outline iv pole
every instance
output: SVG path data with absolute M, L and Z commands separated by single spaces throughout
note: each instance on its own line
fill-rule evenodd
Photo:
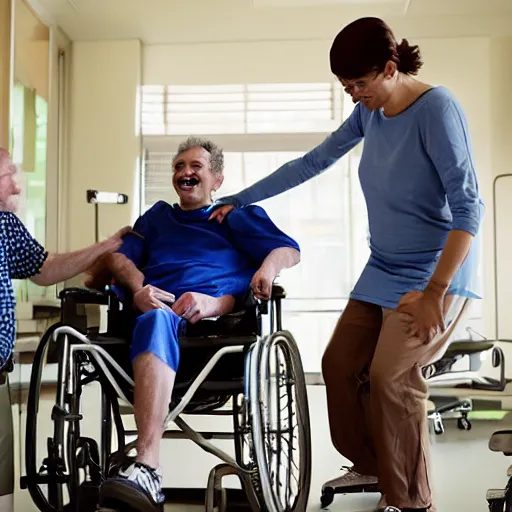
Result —
M 128 204 L 128 196 L 125 194 L 114 192 L 103 192 L 96 190 L 90 189 L 86 191 L 86 199 L 88 204 L 94 204 L 95 218 L 95 243 L 99 242 L 99 204 Z

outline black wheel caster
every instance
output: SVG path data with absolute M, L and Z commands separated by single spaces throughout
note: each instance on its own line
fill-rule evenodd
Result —
M 321 500 L 321 504 L 322 508 L 326 508 L 333 503 L 335 492 L 334 494 L 334 489 L 328 487 L 322 490 Z
M 472 426 L 471 422 L 465 417 L 462 417 L 458 419 L 457 425 L 460 430 L 464 430 L 467 431 L 471 430 Z
M 504 500 L 500 499 L 495 499 L 497 500 L 488 500 L 489 512 L 504 512 L 504 504 L 505 506 Z

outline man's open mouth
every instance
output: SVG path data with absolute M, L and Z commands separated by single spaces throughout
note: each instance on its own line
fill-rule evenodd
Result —
M 177 182 L 178 187 L 182 190 L 190 190 L 194 188 L 199 182 L 200 181 L 196 178 L 180 178 Z

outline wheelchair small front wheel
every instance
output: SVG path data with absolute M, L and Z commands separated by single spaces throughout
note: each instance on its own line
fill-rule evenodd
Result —
M 330 505 L 331 505 L 334 499 L 335 493 L 334 494 L 334 489 L 330 488 L 326 488 L 322 491 L 321 500 L 321 506 L 322 508 L 326 508 Z

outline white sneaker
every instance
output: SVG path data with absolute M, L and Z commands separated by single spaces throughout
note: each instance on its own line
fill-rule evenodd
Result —
M 378 479 L 376 476 L 372 476 L 362 475 L 358 473 L 351 468 L 344 467 L 341 469 L 346 471 L 342 476 L 331 480 L 327 482 L 323 485 L 322 490 L 326 488 L 330 488 L 334 489 L 359 487 L 374 486 L 378 484 Z
M 113 504 L 131 505 L 134 510 L 156 511 L 163 511 L 163 505 L 166 500 L 161 488 L 162 480 L 162 475 L 160 469 L 155 469 L 136 461 L 130 464 L 128 460 L 126 465 L 118 469 L 117 474 L 113 475 L 102 483 L 100 493 L 100 501 L 102 506 L 109 507 Z

